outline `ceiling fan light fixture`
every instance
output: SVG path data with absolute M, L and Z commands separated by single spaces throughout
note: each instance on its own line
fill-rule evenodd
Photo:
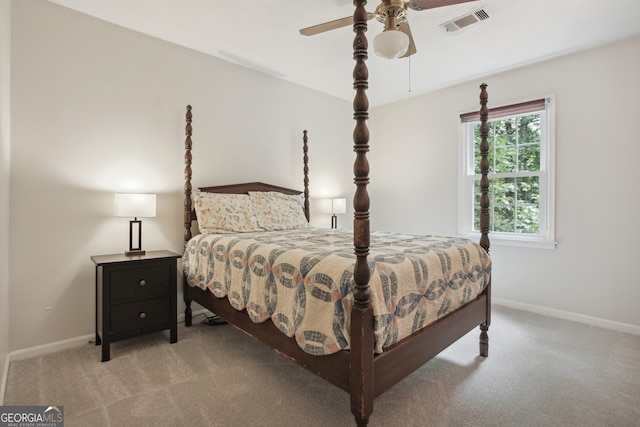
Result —
M 377 55 L 389 59 L 394 59 L 402 56 L 407 52 L 409 45 L 409 39 L 408 35 L 401 31 L 392 29 L 388 29 L 377 35 L 374 39 L 374 50 Z

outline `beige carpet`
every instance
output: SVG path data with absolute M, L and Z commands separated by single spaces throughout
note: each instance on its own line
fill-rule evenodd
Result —
M 66 427 L 79 426 L 352 426 L 353 422 L 347 394 L 288 361 L 229 326 L 212 327 L 200 324 L 197 318 L 192 328 L 179 327 L 179 342 L 171 345 L 165 332 L 112 344 L 112 361 L 100 363 L 100 348 L 91 345 L 11 363 L 4 405 L 64 405 Z M 640 337 L 495 306 L 490 336 L 490 357 L 485 359 L 478 356 L 478 331 L 473 331 L 376 400 L 369 426 L 640 426 Z

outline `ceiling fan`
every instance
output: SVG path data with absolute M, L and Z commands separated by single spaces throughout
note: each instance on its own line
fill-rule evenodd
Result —
M 374 51 L 378 55 L 389 59 L 407 57 L 417 52 L 407 19 L 407 9 L 419 11 L 464 3 L 477 0 L 411 0 L 407 2 L 400 0 L 382 0 L 374 12 L 368 14 L 368 19 L 375 18 L 386 26 L 382 32 L 374 38 Z M 351 16 L 302 29 L 299 31 L 303 35 L 309 36 L 354 24 Z

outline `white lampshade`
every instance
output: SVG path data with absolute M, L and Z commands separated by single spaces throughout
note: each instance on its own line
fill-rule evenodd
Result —
M 377 55 L 389 59 L 397 58 L 404 55 L 407 51 L 409 46 L 409 36 L 402 31 L 390 29 L 391 30 L 386 30 L 379 34 L 374 38 L 374 50 Z
M 115 194 L 115 216 L 120 217 L 138 218 L 145 217 L 156 217 L 156 194 Z
M 342 214 L 346 213 L 346 199 L 344 198 L 334 198 L 336 199 L 331 199 L 332 203 L 332 214 Z
M 327 213 L 331 214 L 331 228 L 333 229 L 337 228 L 337 214 L 346 214 L 346 198 L 334 198 L 332 199 L 321 199 L 321 209 L 323 213 Z

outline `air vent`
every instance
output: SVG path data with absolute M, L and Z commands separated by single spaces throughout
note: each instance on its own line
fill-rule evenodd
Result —
M 457 32 L 468 27 L 490 18 L 490 14 L 488 13 L 487 9 L 478 9 L 478 10 L 462 16 L 442 24 L 439 26 L 449 33 Z

